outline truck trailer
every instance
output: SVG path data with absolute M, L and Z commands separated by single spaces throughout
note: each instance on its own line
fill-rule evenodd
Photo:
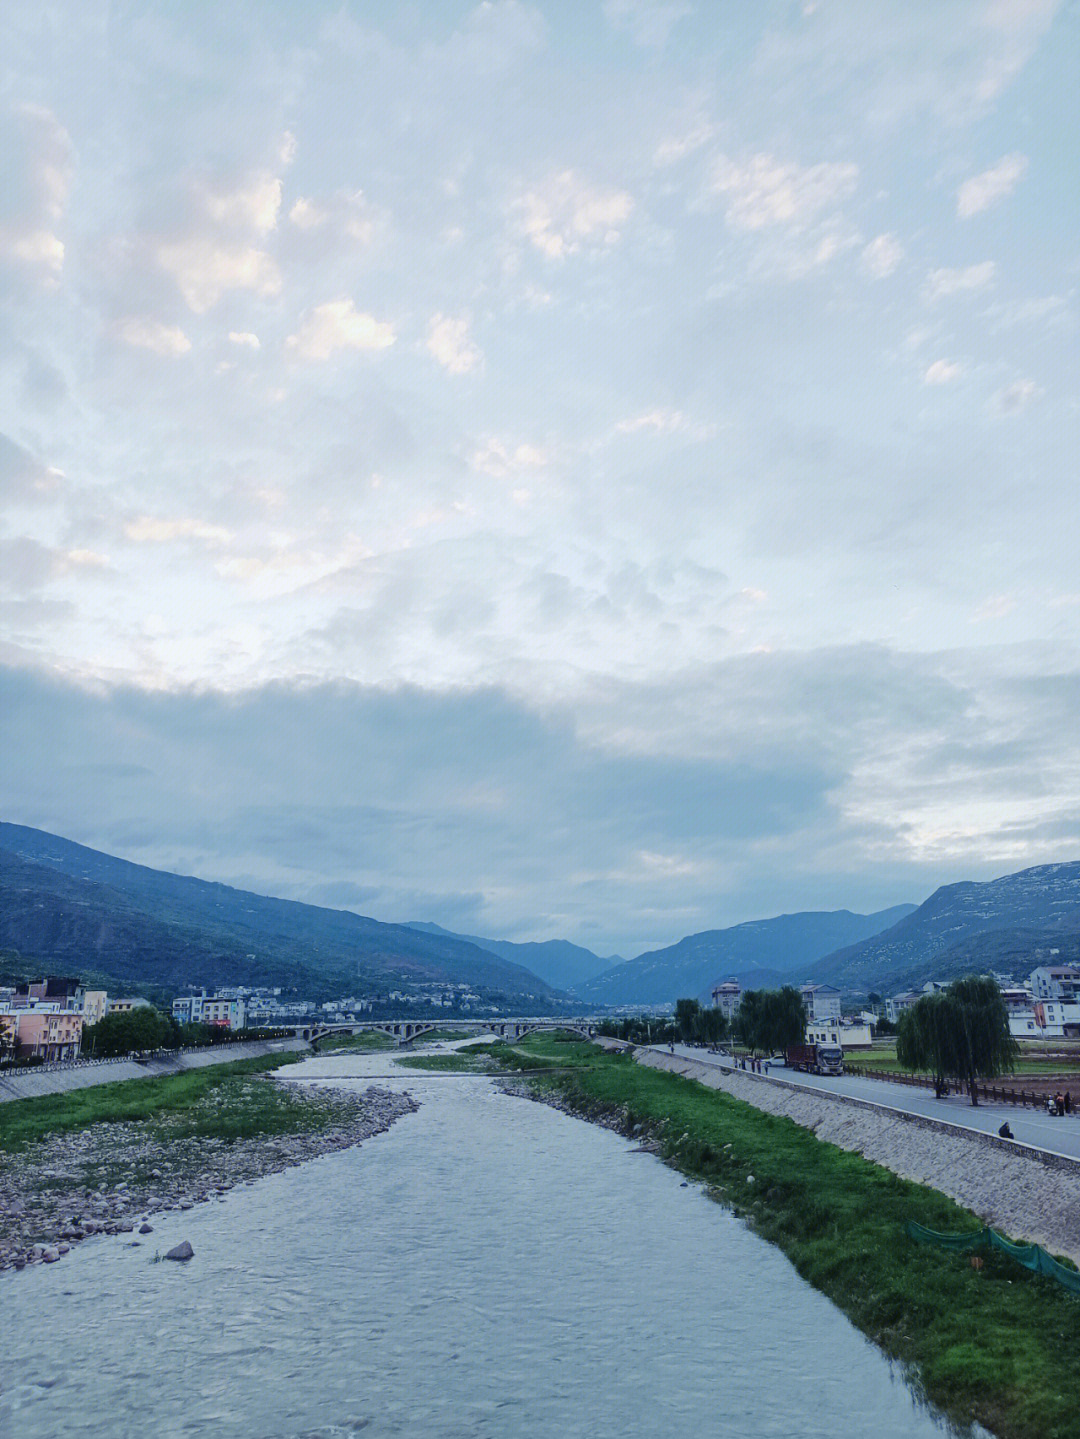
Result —
M 787 1047 L 785 1054 L 786 1067 L 801 1071 L 823 1075 L 838 1075 L 843 1073 L 843 1053 L 840 1046 L 811 1043 Z

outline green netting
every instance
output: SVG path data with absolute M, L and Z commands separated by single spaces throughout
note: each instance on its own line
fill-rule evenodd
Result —
M 1080 1294 L 1080 1273 L 1061 1264 L 1038 1245 L 1015 1245 L 988 1227 L 978 1231 L 958 1234 L 942 1234 L 928 1229 L 910 1220 L 906 1227 L 909 1238 L 955 1252 L 968 1252 L 987 1247 L 999 1250 L 1028 1269 L 1052 1279 L 1074 1294 Z

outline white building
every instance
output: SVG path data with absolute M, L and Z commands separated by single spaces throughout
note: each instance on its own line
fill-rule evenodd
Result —
M 713 1006 L 721 1011 L 727 1021 L 731 1022 L 740 1005 L 742 993 L 741 987 L 738 982 L 733 979 L 719 984 L 713 988 L 712 993 Z
M 812 1022 L 807 1024 L 806 1035 L 806 1042 L 824 1045 L 838 1045 L 845 1051 L 853 1049 L 868 1049 L 872 1047 L 872 1033 L 868 1024 L 843 1024 L 835 1022 L 816 1023 Z
M 1067 1004 L 1080 1003 L 1080 968 L 1069 965 L 1051 965 L 1039 967 L 1033 970 L 1030 977 L 1031 990 L 1034 1000 L 1052 1000 Z
M 841 990 L 828 985 L 804 984 L 799 990 L 809 1020 L 815 1023 L 839 1025 L 841 1018 Z

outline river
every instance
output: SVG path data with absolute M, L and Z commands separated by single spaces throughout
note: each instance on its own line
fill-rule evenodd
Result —
M 742 1439 L 833 1439 L 839 1432 L 897 1439 L 941 1435 L 941 1429 L 886 1361 L 828 1301 L 799 1279 L 783 1256 L 673 1171 L 623 1138 L 525 1099 L 503 1095 L 486 1078 L 401 1072 L 389 1085 L 409 1088 L 421 1108 L 365 1144 L 238 1188 L 216 1202 L 154 1217 L 155 1232 L 138 1248 L 127 1235 L 88 1240 L 60 1263 L 0 1279 L 0 1436 L 24 1439 L 174 1439 L 342 1439 L 355 1434 L 441 1439 L 664 1439 L 725 1434 Z M 349 1054 L 316 1058 L 288 1070 L 289 1082 L 390 1073 L 389 1056 Z M 196 1256 L 187 1265 L 152 1261 L 184 1238 Z

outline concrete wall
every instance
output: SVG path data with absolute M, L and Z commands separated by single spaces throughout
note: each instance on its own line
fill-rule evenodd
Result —
M 244 1041 L 140 1061 L 129 1059 L 50 1070 L 44 1073 L 32 1069 L 0 1075 L 0 1102 L 56 1094 L 118 1081 L 178 1073 L 211 1065 L 232 1063 L 242 1059 L 292 1051 L 307 1051 L 311 1048 L 304 1040 L 280 1039 L 261 1041 Z
M 861 1100 L 825 1094 L 769 1077 L 723 1071 L 714 1065 L 641 1048 L 634 1053 L 637 1062 L 684 1075 L 742 1100 L 765 1112 L 787 1117 L 842 1149 L 858 1153 L 902 1177 L 923 1183 L 949 1196 L 1013 1238 L 1033 1241 L 1080 1264 L 1080 1163 L 921 1116 L 902 1115 Z

